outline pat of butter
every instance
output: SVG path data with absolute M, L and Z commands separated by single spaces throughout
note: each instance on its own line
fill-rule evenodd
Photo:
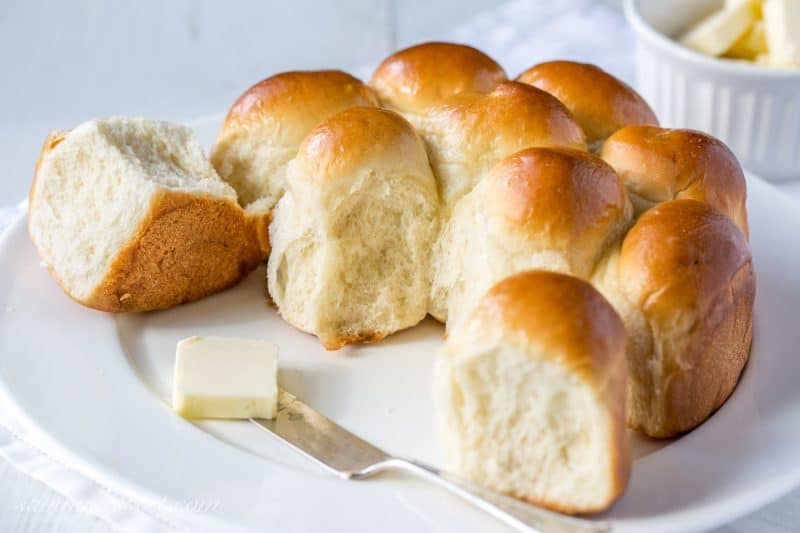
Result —
M 278 393 L 277 380 L 278 345 L 265 341 L 234 338 L 194 336 L 180 341 L 177 345 L 173 395 L 173 409 L 182 416 L 189 418 L 274 418 L 276 414 Z
M 766 0 L 763 5 L 763 14 L 769 51 L 770 62 L 777 66 L 800 66 L 800 0 Z
M 726 9 L 731 9 L 736 8 L 742 5 L 746 5 L 753 13 L 757 19 L 761 19 L 762 15 L 761 9 L 763 0 L 725 0 L 724 7 Z
M 746 34 L 741 37 L 725 54 L 726 57 L 737 59 L 745 59 L 754 61 L 759 55 L 768 53 L 768 51 L 763 21 L 757 21 Z
M 711 14 L 693 27 L 680 38 L 680 42 L 686 46 L 702 53 L 713 56 L 718 56 L 724 53 L 740 38 L 747 32 L 755 21 L 755 16 L 749 5 L 743 3 Z

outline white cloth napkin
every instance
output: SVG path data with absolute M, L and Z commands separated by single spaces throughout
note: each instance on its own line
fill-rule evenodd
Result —
M 24 213 L 27 209 L 27 200 L 23 200 L 16 205 L 0 208 L 0 233 L 2 233 L 7 227 Z
M 606 4 L 590 0 L 514 0 L 494 10 L 482 13 L 470 22 L 440 36 L 444 39 L 471 44 L 487 52 L 502 64 L 511 78 L 537 62 L 555 58 L 574 59 L 592 62 L 631 83 L 633 79 L 633 36 L 620 12 Z M 99 517 L 119 529 L 135 531 L 159 531 L 189 529 L 164 508 L 146 508 L 81 472 L 65 455 L 60 453 L 11 409 L 4 408 L 0 410 L 0 456 L 15 466 L 68 498 L 76 507 Z M 27 203 L 0 209 L 0 231 L 24 213 Z M 783 526 L 779 523 L 762 530 L 789 528 L 797 513 L 784 513 L 782 517 L 789 520 Z M 367 65 L 354 71 L 363 78 L 368 77 L 375 65 Z M 10 406 L 0 390 L 0 406 Z M 748 519 L 742 522 L 750 530 L 757 525 Z
M 182 523 L 179 518 L 169 516 L 168 504 L 157 507 L 146 507 L 92 478 L 73 465 L 69 459 L 61 455 L 30 427 L 10 410 L 4 408 L 0 413 L 0 456 L 21 471 L 43 483 L 67 498 L 76 510 L 91 514 L 122 530 L 141 532 L 190 531 L 189 527 Z M 8 402 L 0 391 L 0 405 L 9 406 Z

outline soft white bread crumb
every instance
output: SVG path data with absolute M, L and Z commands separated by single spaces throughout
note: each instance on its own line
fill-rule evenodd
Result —
M 489 291 L 467 321 L 451 332 L 436 361 L 433 386 L 437 429 L 445 453 L 447 469 L 467 479 L 510 495 L 564 512 L 577 513 L 601 511 L 611 505 L 624 491 L 631 466 L 625 424 L 625 337 L 622 323 L 609 304 L 588 284 L 570 276 L 542 271 L 531 271 L 506 278 Z
M 230 186 L 221 181 L 205 157 L 201 146 L 188 128 L 164 122 L 126 118 L 110 118 L 86 122 L 72 130 L 51 135 L 42 152 L 31 191 L 29 222 L 30 233 L 44 262 L 70 296 L 85 304 L 107 309 L 109 293 L 102 296 L 97 293 L 112 277 L 128 278 L 130 288 L 115 295 L 120 303 L 141 311 L 138 288 L 156 283 L 148 270 L 145 281 L 131 281 L 136 272 L 118 270 L 121 251 L 128 249 L 127 267 L 139 266 L 157 252 L 151 248 L 133 250 L 149 230 L 182 239 L 188 228 L 156 226 L 156 220 L 176 219 L 170 223 L 177 223 L 181 213 L 194 218 L 207 204 L 210 227 L 215 216 L 245 224 L 243 212 L 236 204 L 236 194 Z M 232 263 L 249 262 L 248 231 L 244 227 L 210 228 L 205 234 L 201 219 L 184 222 L 195 225 L 197 245 L 216 239 L 222 244 L 235 244 L 226 252 L 243 255 L 229 258 Z M 217 264 L 211 259 L 195 264 L 196 271 L 210 280 L 216 276 L 229 277 L 233 273 L 215 271 Z M 161 260 L 163 265 L 150 266 L 153 270 L 182 258 L 173 256 L 166 259 L 152 256 L 152 261 Z M 231 237 L 231 242 L 224 243 L 221 236 Z M 187 247 L 187 242 L 175 244 L 178 248 Z
M 394 112 L 361 106 L 336 114 L 315 128 L 303 143 L 296 159 L 290 163 L 287 174 L 287 191 L 276 207 L 269 234 L 273 249 L 268 264 L 269 291 L 282 316 L 298 328 L 317 335 L 325 348 L 336 349 L 346 344 L 378 340 L 393 332 L 412 326 L 425 317 L 429 287 L 429 255 L 438 222 L 439 203 L 435 182 L 421 141 L 408 123 Z

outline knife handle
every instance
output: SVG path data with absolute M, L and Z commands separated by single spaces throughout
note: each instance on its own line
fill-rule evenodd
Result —
M 391 458 L 362 473 L 362 478 L 382 470 L 391 469 L 406 471 L 433 482 L 447 489 L 451 492 L 520 531 L 527 533 L 603 533 L 611 531 L 611 527 L 608 522 L 580 519 L 556 513 L 512 498 L 500 493 L 459 479 L 434 467 L 414 460 L 399 458 Z

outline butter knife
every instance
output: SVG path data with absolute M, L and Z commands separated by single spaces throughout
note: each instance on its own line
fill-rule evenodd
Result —
M 279 389 L 278 412 L 275 419 L 250 419 L 253 423 L 265 429 L 302 454 L 313 460 L 335 475 L 348 480 L 362 480 L 387 470 L 401 470 L 435 483 L 520 531 L 528 533 L 597 533 L 610 531 L 610 523 L 580 519 L 559 514 L 522 502 L 499 493 L 464 481 L 438 469 L 415 460 L 392 456 L 358 437 L 328 419 L 284 390 Z

